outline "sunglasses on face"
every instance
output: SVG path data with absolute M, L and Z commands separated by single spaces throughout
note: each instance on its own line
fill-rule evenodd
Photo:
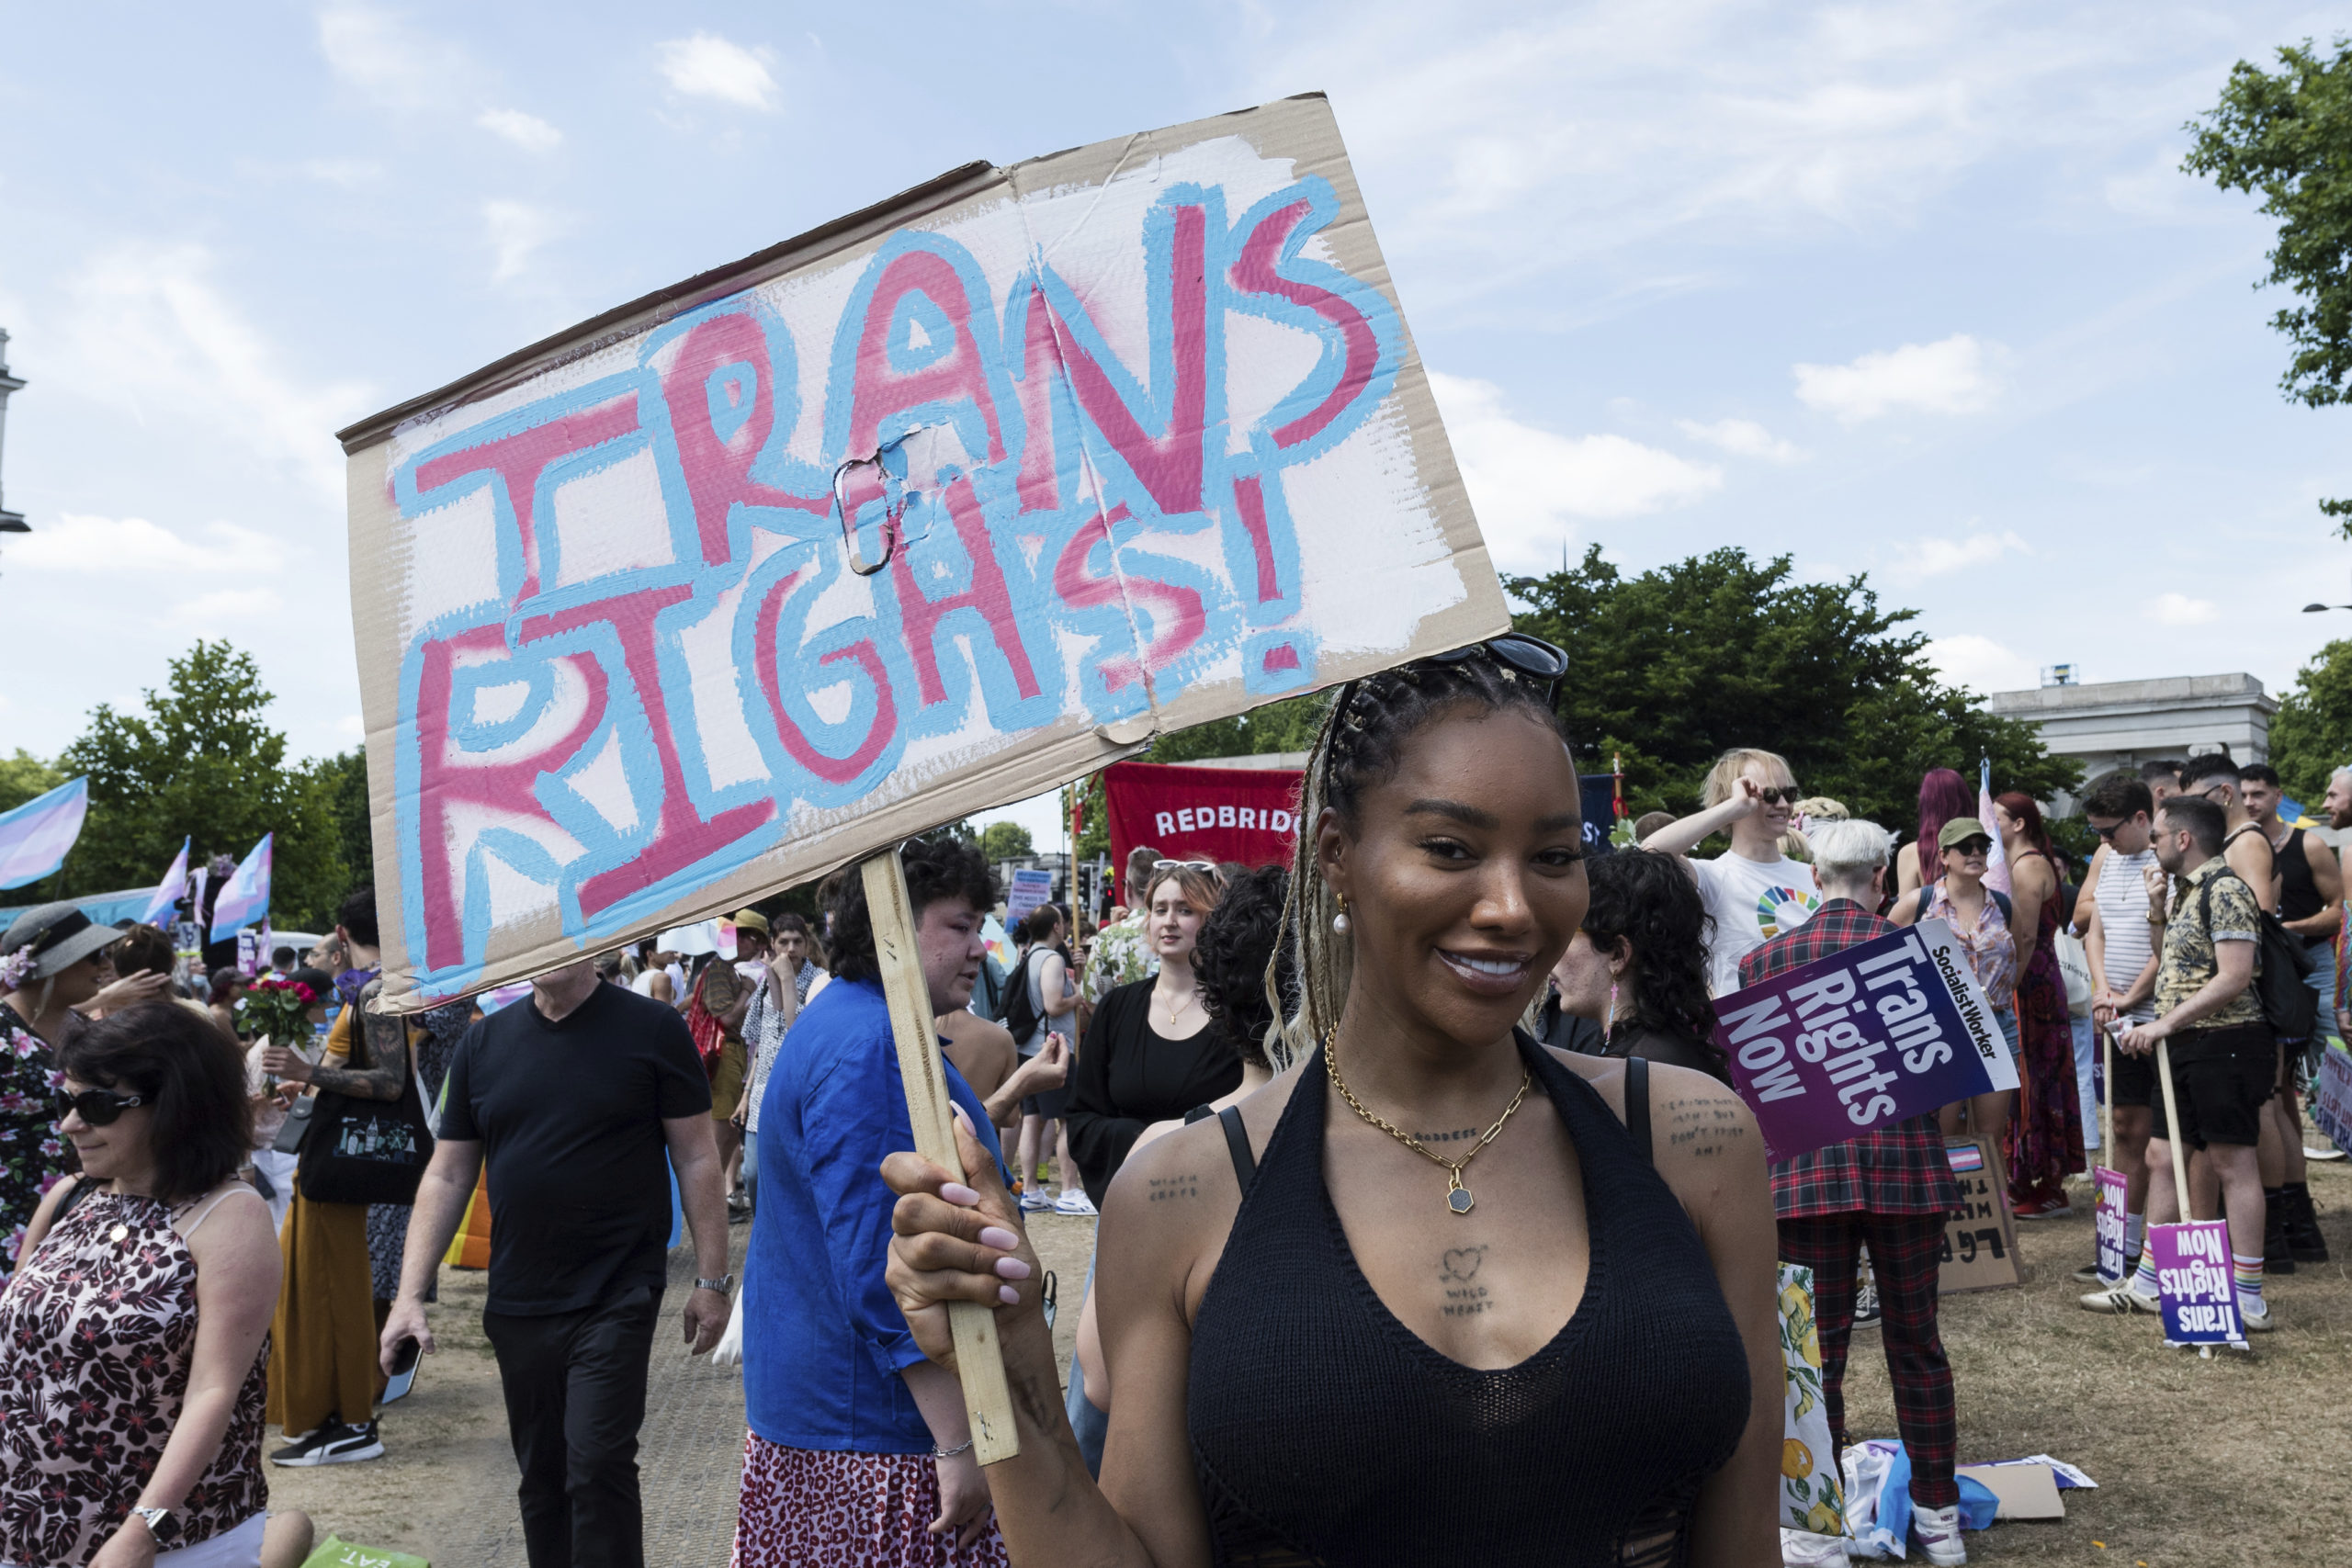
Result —
M 1760 789 L 1757 792 L 1758 799 L 1766 805 L 1778 804 L 1794 805 L 1802 796 L 1802 791 L 1797 787 L 1792 785 Z
M 1982 836 L 1968 838 L 1951 847 L 1965 855 L 1978 856 L 1987 854 L 1990 848 L 1990 840 Z
M 2215 800 L 2215 792 L 2220 791 L 2223 798 L 2214 803 L 2219 804 L 2227 804 L 2227 798 L 2231 792 L 2232 786 L 2224 783 L 2210 785 L 2198 792 L 2203 797 L 2209 800 Z
M 2121 830 L 2125 824 L 2120 823 L 2103 829 L 2093 824 L 2092 830 L 2103 841 L 2112 841 L 2114 836 Z
M 73 1094 L 60 1089 L 57 1094 L 58 1119 L 62 1122 L 68 1114 L 77 1114 L 87 1125 L 100 1127 L 114 1123 L 124 1110 L 147 1103 L 143 1096 L 118 1094 L 102 1089 L 89 1089 Z

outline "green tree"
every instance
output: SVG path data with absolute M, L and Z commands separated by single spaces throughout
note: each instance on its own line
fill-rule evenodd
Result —
M 18 747 L 11 758 L 0 758 L 0 811 L 14 809 L 63 783 L 68 775 Z
M 353 886 L 373 883 L 372 818 L 368 774 L 364 748 L 356 749 L 310 764 L 327 793 L 334 825 L 335 845 L 348 880 Z
M 88 729 L 61 755 L 61 768 L 90 777 L 91 809 L 83 832 L 47 896 L 70 897 L 153 883 L 177 851 L 184 835 L 193 837 L 196 856 L 243 856 L 265 833 L 274 832 L 272 919 L 282 929 L 322 929 L 353 880 L 339 846 L 334 765 L 288 766 L 286 736 L 269 727 L 263 715 L 271 700 L 254 659 L 225 642 L 198 641 L 187 655 L 171 660 L 164 688 L 143 692 L 143 712 L 122 712 L 104 704 L 92 711 Z
M 1035 852 L 1032 836 L 1026 828 L 1016 822 L 1000 821 L 989 825 L 980 830 L 978 840 L 981 852 L 991 864 L 1001 861 L 1029 857 Z
M 1863 576 L 1831 583 L 1796 582 L 1788 557 L 1758 561 L 1728 547 L 1627 579 L 1592 547 L 1576 569 L 1506 583 L 1522 610 L 1514 624 L 1565 648 L 1571 660 L 1560 704 L 1580 769 L 1605 772 L 1622 756 L 1629 812 L 1697 810 L 1707 769 L 1724 749 L 1749 744 L 1786 755 L 1804 790 L 1839 799 L 1855 814 L 1899 829 L 1914 818 L 1919 778 L 1928 769 L 1949 765 L 1973 778 L 1980 756 L 1991 758 L 1996 786 L 2048 797 L 2078 783 L 2079 768 L 2047 752 L 2032 727 L 1985 713 L 1968 692 L 1944 684 L 1924 657 L 1925 635 L 1902 629 L 1917 613 L 1883 607 Z
M 2308 40 L 2278 51 L 2280 69 L 2273 73 L 2243 61 L 2233 66 L 2217 106 L 2187 126 L 2196 140 L 2182 166 L 2186 172 L 2212 179 L 2220 187 L 2261 195 L 2260 211 L 2280 222 L 2265 284 L 2285 286 L 2299 301 L 2276 312 L 2272 323 L 2295 347 L 2280 386 L 2288 398 L 2317 408 L 2352 398 L 2352 42 L 2337 39 L 2331 53 Z M 2352 500 L 2325 500 L 2319 505 L 2352 538 Z
M 2330 641 L 2301 668 L 2291 689 L 2282 696 L 2269 728 L 2269 759 L 2286 790 L 2308 807 L 2316 808 L 2335 768 L 2352 761 L 2352 640 Z

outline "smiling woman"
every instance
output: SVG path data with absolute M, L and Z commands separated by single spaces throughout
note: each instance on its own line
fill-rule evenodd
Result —
M 909 1153 L 892 1155 L 884 1176 L 900 1194 L 888 1279 L 917 1340 L 936 1362 L 953 1359 L 944 1303 L 961 1298 L 997 1304 L 1022 1449 L 988 1476 L 1012 1558 L 1157 1565 L 1331 1563 L 1741 1564 L 1771 1560 L 1781 1431 L 1772 1214 L 1754 1121 L 1735 1096 L 1702 1075 L 1663 1065 L 1574 1057 L 1539 1046 L 1514 1027 L 1585 915 L 1577 780 L 1548 699 L 1565 661 L 1547 645 L 1509 637 L 1341 687 L 1309 761 L 1288 927 L 1299 949 L 1304 996 L 1279 1050 L 1284 1070 L 1232 1109 L 1136 1147 L 1106 1193 L 1095 1292 L 1114 1400 L 1096 1488 L 1069 1435 L 1020 1217 L 977 1143 L 964 1146 L 964 1181 Z M 1654 1117 L 1678 1133 L 1651 1143 Z

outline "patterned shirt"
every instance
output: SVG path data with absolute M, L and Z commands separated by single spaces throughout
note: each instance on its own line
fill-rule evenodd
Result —
M 1934 883 L 1932 896 L 1920 919 L 1939 918 L 1945 920 L 1956 943 L 1965 952 L 1973 972 L 1990 1006 L 1999 1011 L 2014 1008 L 2017 987 L 2016 942 L 2010 925 L 1988 888 L 1982 893 L 1982 906 L 1973 928 L 1964 928 L 1948 891 L 1948 879 Z
M 78 1162 L 59 1133 L 55 1092 L 64 1079 L 54 1068 L 51 1049 L 14 1010 L 0 1002 L 0 1285 L 6 1282 L 24 1234 L 44 1193 L 62 1177 L 78 1168 Z
M 1080 996 L 1090 1007 L 1099 1007 L 1110 989 L 1155 976 L 1159 967 L 1147 944 L 1147 915 L 1140 909 L 1122 920 L 1099 930 L 1080 982 Z
M 2215 942 L 2233 940 L 2256 943 L 2259 957 L 2260 909 L 2253 891 L 2217 853 L 2188 874 L 2175 878 L 2175 894 L 2168 911 L 2155 991 L 2155 1005 L 2159 1016 L 2170 1013 L 2213 979 L 2219 970 Z M 2251 983 L 2235 998 L 2196 1022 L 2200 1030 L 2262 1022 L 2263 1013 Z M 2210 921 L 2206 911 L 2210 888 Z
M 1856 1212 L 1887 1214 L 1943 1214 L 1959 1207 L 1961 1197 L 1934 1115 L 1923 1114 L 1770 1166 L 1776 1217 L 1784 1219 Z M 1739 978 L 1747 987 L 1888 933 L 1896 928 L 1851 899 L 1829 899 L 1802 925 L 1744 955 Z

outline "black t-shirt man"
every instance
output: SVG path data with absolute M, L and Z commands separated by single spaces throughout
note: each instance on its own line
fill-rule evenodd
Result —
M 549 1023 L 528 997 L 472 1025 L 461 1039 L 450 1066 L 440 1137 L 482 1142 L 492 1215 L 487 1310 L 510 1316 L 548 1315 L 583 1309 L 616 1291 L 664 1284 L 671 1210 L 663 1120 L 708 1113 L 712 1098 L 693 1039 L 676 1010 L 605 982 L 560 1021 Z

